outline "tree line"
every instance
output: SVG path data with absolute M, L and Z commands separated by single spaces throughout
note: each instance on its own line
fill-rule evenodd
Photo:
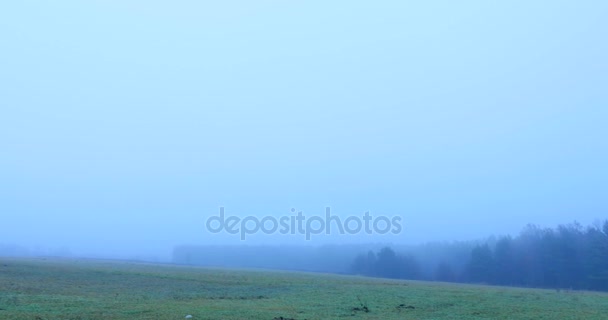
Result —
M 471 246 L 467 255 L 453 256 L 440 259 L 432 266 L 422 262 L 413 254 L 398 254 L 389 247 L 384 247 L 376 252 L 372 251 L 356 256 L 351 267 L 352 273 L 369 276 L 403 279 L 412 279 L 476 283 L 531 287 L 581 289 L 608 291 L 608 220 L 586 228 L 577 223 L 561 225 L 556 228 L 542 228 L 530 224 L 516 237 L 507 236 L 489 239 Z M 454 244 L 444 244 L 443 252 L 457 249 Z

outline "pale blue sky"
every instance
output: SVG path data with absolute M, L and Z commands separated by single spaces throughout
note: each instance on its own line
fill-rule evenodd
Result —
M 315 241 L 384 241 L 414 243 L 434 240 L 473 239 L 493 234 L 518 233 L 527 222 L 549 226 L 577 220 L 584 224 L 608 217 L 608 1 L 249 1 L 126 1 L 5 1 L 0 6 L 0 242 L 30 246 L 69 247 L 75 252 L 135 252 L 167 254 L 174 244 L 233 240 L 207 234 L 203 222 L 223 205 L 229 214 L 286 215 L 293 206 L 309 214 L 322 214 L 328 205 L 339 215 L 370 213 L 403 216 L 404 234 L 389 238 L 343 237 Z M 260 236 L 249 243 L 277 242 Z

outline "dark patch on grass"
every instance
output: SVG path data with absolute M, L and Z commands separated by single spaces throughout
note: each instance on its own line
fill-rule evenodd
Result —
M 221 300 L 251 300 L 268 299 L 268 297 L 261 295 L 257 295 L 259 296 L 226 296 L 210 297 L 207 299 L 212 300 L 216 300 L 214 299 Z
M 411 305 L 401 304 L 396 307 L 399 311 L 405 310 L 409 310 L 407 309 L 411 310 L 415 309 L 415 307 Z
M 276 317 L 272 319 L 274 320 L 297 320 L 294 318 L 287 318 L 280 316 L 282 317 Z
M 357 297 L 358 301 L 359 301 L 360 307 L 355 307 L 351 309 L 354 315 L 356 312 L 360 312 L 369 313 L 370 311 L 370 310 L 367 305 L 367 302 L 363 302 L 360 298 L 361 297 Z
M 433 304 L 431 308 L 435 310 L 443 310 L 454 307 L 455 305 L 454 303 L 448 302 L 443 302 L 441 303 Z

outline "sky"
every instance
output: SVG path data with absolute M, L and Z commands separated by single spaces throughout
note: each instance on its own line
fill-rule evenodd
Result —
M 66 248 L 79 255 L 169 256 L 173 246 L 181 244 L 305 244 L 381 242 L 400 243 L 478 239 L 494 234 L 517 234 L 528 223 L 549 227 L 577 221 L 585 225 L 608 218 L 608 23 L 607 1 L 192 1 L 95 0 L 23 1 L 0 3 L 0 244 L 14 244 L 30 248 Z M 399 235 L 320 235 L 307 242 L 300 237 L 256 234 L 243 241 L 228 233 L 212 234 L 204 228 L 208 217 L 218 215 L 220 206 L 231 216 L 279 217 L 291 214 L 291 207 L 308 215 L 324 215 L 326 207 L 341 218 L 370 212 L 373 216 L 401 217 L 403 230 Z

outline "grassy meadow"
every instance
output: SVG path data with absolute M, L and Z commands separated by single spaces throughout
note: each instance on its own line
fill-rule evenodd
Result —
M 183 319 L 190 314 L 192 319 L 444 319 L 608 319 L 608 294 L 592 292 L 563 291 L 392 280 L 308 273 L 249 270 L 234 270 L 95 260 L 61 259 L 26 259 L 0 258 L 0 319 Z

